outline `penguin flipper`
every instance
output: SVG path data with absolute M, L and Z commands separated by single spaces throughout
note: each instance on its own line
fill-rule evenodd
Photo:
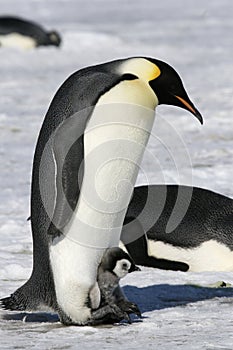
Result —
M 121 79 L 120 75 L 107 73 L 101 70 L 96 72 L 89 69 L 85 69 L 74 74 L 61 86 L 54 98 L 49 109 L 42 127 L 40 137 L 40 146 L 36 155 L 37 161 L 36 160 L 35 177 L 36 179 L 33 193 L 38 196 L 38 187 L 44 186 L 40 192 L 40 196 L 44 193 L 44 201 L 42 198 L 47 213 L 50 219 L 49 226 L 47 233 L 53 237 L 60 235 L 68 222 L 69 222 L 78 201 L 83 175 L 83 165 L 84 151 L 83 136 L 87 122 L 100 96 L 118 83 Z M 42 155 L 47 153 L 43 151 L 48 145 L 48 158 L 45 157 L 45 164 L 41 164 Z M 41 173 L 44 177 L 41 182 L 38 177 L 39 170 L 38 163 L 42 169 Z M 36 218 L 41 214 L 35 209 Z M 51 129 L 50 134 L 48 134 L 48 129 Z M 34 202 L 32 199 L 32 204 L 34 207 Z M 47 169 L 50 165 L 51 170 Z M 48 180 L 49 175 L 52 178 Z M 87 95 L 88 99 L 84 100 Z
M 63 229 L 69 221 L 77 204 L 83 177 L 83 160 L 84 154 L 83 137 L 82 132 L 79 138 L 77 138 L 81 130 L 84 131 L 87 117 L 86 115 L 81 118 L 70 118 L 68 123 L 65 123 L 57 132 L 54 138 L 53 148 L 53 152 L 56 164 L 56 195 L 54 213 L 47 233 L 54 237 L 62 233 Z

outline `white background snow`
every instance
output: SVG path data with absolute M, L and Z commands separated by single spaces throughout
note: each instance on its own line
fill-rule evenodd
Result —
M 181 75 L 189 95 L 203 115 L 205 122 L 203 127 L 188 112 L 172 107 L 162 106 L 157 109 L 157 117 L 148 149 L 154 158 L 145 156 L 137 183 L 175 183 L 192 184 L 211 189 L 233 198 L 232 179 L 233 139 L 232 117 L 233 103 L 233 67 L 232 63 L 233 31 L 233 3 L 229 0 L 177 0 L 149 1 L 97 0 L 93 1 L 69 0 L 1 0 L 0 14 L 19 15 L 37 21 L 49 29 L 56 29 L 62 34 L 63 44 L 61 48 L 42 48 L 26 51 L 1 48 L 0 53 L 0 107 L 0 195 L 0 297 L 8 295 L 21 285 L 30 275 L 32 263 L 32 249 L 30 225 L 26 220 L 29 215 L 30 181 L 33 153 L 39 129 L 53 95 L 64 80 L 74 71 L 84 66 L 128 56 L 143 55 L 162 59 L 172 64 Z M 141 272 L 131 274 L 121 281 L 130 300 L 137 302 L 143 313 L 143 320 L 129 325 L 119 325 L 112 327 L 64 327 L 52 318 L 39 322 L 29 317 L 27 322 L 22 322 L 23 315 L 1 312 L 0 327 L 0 349 L 164 349 L 233 349 L 233 289 L 206 289 L 191 287 L 190 283 L 208 284 L 221 280 L 233 283 L 233 273 L 210 272 L 194 273 L 168 272 L 143 267 Z

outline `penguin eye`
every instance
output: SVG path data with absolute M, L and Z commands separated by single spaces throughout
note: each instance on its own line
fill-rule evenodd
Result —
M 124 75 L 123 73 L 122 80 L 134 80 L 139 78 L 135 75 L 130 73 L 125 73 Z
M 127 270 L 128 270 L 128 264 L 127 263 L 123 263 L 122 265 L 122 269 Z

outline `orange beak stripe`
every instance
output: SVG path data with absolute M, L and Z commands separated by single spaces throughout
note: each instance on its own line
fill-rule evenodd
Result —
M 191 107 L 189 103 L 182 98 L 176 95 L 174 96 L 181 101 L 193 114 L 196 114 L 196 111 Z

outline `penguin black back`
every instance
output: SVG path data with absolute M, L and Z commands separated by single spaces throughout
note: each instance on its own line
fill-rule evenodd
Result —
M 134 188 L 134 194 L 129 206 L 128 211 L 126 216 L 134 214 L 136 218 L 143 209 L 146 203 L 148 191 L 153 191 L 154 202 L 158 202 L 163 199 L 165 193 L 166 197 L 161 215 L 147 232 L 148 238 L 165 241 L 175 246 L 190 248 L 196 247 L 207 240 L 214 239 L 228 246 L 233 250 L 233 200 L 223 195 L 202 188 L 177 185 L 152 185 L 150 186 L 142 186 Z M 178 190 L 182 194 L 179 198 L 181 208 L 188 208 L 182 220 L 174 229 L 171 233 L 166 233 L 168 223 L 175 206 L 178 194 Z M 194 234 L 187 234 L 191 230 Z M 189 196 L 191 192 L 191 199 Z
M 127 242 L 126 247 L 136 263 L 165 269 L 180 269 L 185 271 L 182 266 L 176 265 L 174 257 L 181 262 L 188 263 L 188 259 L 193 259 L 193 263 L 188 267 L 197 271 L 209 270 L 231 270 L 233 267 L 231 252 L 233 252 L 233 200 L 225 196 L 206 189 L 194 187 L 177 185 L 152 185 L 136 187 L 126 215 L 125 224 L 139 218 L 139 234 L 135 236 L 136 231 L 131 233 L 131 238 L 123 230 L 123 240 Z M 213 267 L 211 259 L 207 262 L 208 253 L 205 255 L 203 250 L 203 261 L 200 256 L 196 258 L 191 253 L 205 244 L 209 247 L 209 255 L 213 249 L 215 256 Z M 179 254 L 174 255 L 168 250 L 163 255 L 162 247 L 167 248 L 165 246 L 185 251 L 187 260 L 178 259 Z M 153 256 L 149 256 L 148 252 L 152 253 L 149 246 L 152 242 L 154 246 L 153 251 Z M 152 199 L 148 207 L 147 201 L 148 196 L 149 192 Z M 174 225 L 172 230 L 168 229 L 171 223 L 171 217 Z M 163 246 L 156 245 L 156 242 L 164 243 Z M 177 205 L 178 211 L 173 210 Z M 211 246 L 215 241 L 217 245 Z M 225 254 L 221 249 L 226 249 Z M 182 213 L 181 217 L 178 216 Z

